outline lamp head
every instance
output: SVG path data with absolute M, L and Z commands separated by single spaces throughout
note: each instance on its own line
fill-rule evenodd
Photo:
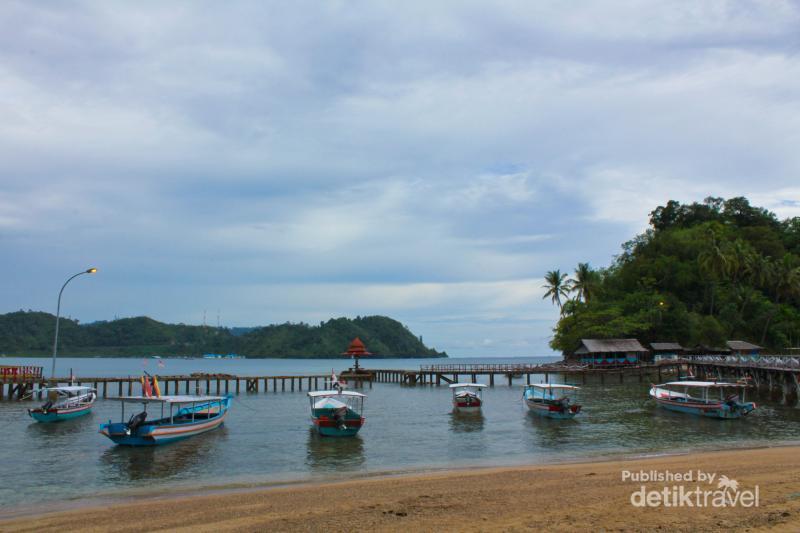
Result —
M 97 272 L 97 268 L 93 267 L 86 270 L 86 273 L 93 274 Z

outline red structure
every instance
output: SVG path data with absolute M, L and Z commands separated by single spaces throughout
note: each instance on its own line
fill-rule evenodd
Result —
M 359 369 L 359 357 L 373 355 L 367 351 L 365 346 L 363 342 L 357 336 L 350 344 L 347 351 L 343 353 L 343 355 L 352 356 L 355 360 L 354 368 L 355 368 L 356 373 Z

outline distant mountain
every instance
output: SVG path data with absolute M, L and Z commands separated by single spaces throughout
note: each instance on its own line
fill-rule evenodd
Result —
M 135 357 L 148 355 L 171 356 L 197 356 L 207 353 L 235 353 L 253 358 L 320 358 L 341 356 L 353 338 L 360 337 L 374 357 L 447 357 L 446 353 L 428 347 L 404 325 L 388 317 L 370 316 L 353 319 L 343 318 L 331 319 L 316 326 L 288 323 L 255 328 L 221 328 L 162 323 L 147 317 L 126 318 L 80 325 L 77 320 L 61 319 L 59 337 L 59 354 L 78 356 L 106 355 Z M 55 316 L 48 313 L 31 311 L 21 311 L 0 315 L 0 355 L 48 355 L 52 350 Z

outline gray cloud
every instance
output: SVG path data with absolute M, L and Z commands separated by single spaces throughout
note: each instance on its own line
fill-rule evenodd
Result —
M 69 309 L 84 320 L 147 313 L 159 319 L 199 322 L 203 309 L 222 308 L 230 323 L 251 324 L 373 312 L 397 316 L 442 350 L 466 354 L 542 354 L 556 312 L 539 298 L 537 278 L 549 268 L 571 269 L 580 259 L 606 265 L 622 242 L 644 227 L 648 211 L 671 198 L 689 201 L 708 195 L 744 195 L 784 216 L 797 215 L 798 125 L 798 8 L 793 2 L 590 2 L 566 8 L 559 2 L 460 2 L 393 4 L 338 2 L 137 3 L 83 2 L 49 4 L 7 2 L 0 9 L 0 230 L 3 311 L 24 308 L 50 309 L 61 278 L 91 262 L 102 266 L 102 275 L 76 288 Z M 347 299 L 363 283 L 362 301 Z

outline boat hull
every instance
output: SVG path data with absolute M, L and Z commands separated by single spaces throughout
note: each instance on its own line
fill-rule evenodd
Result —
M 471 413 L 479 412 L 482 410 L 482 406 L 480 402 L 476 403 L 457 402 L 453 402 L 453 410 L 458 412 Z
M 748 414 L 756 408 L 754 403 L 737 404 L 735 409 L 724 403 L 693 403 L 672 401 L 656 398 L 657 405 L 665 409 L 676 412 L 719 419 L 737 419 Z
M 365 420 L 362 416 L 360 419 L 348 419 L 342 423 L 325 416 L 312 417 L 312 424 L 320 435 L 331 437 L 351 437 L 356 435 L 364 425 Z
M 92 404 L 91 404 L 78 407 L 62 409 L 58 408 L 47 410 L 45 413 L 41 408 L 33 409 L 29 409 L 29 415 L 38 422 L 47 423 L 58 422 L 68 420 L 89 414 L 93 406 Z
M 546 402 L 534 401 L 529 399 L 525 399 L 525 402 L 530 412 L 540 416 L 555 419 L 573 419 L 581 410 L 581 405 L 570 405 L 565 408 L 556 404 Z

